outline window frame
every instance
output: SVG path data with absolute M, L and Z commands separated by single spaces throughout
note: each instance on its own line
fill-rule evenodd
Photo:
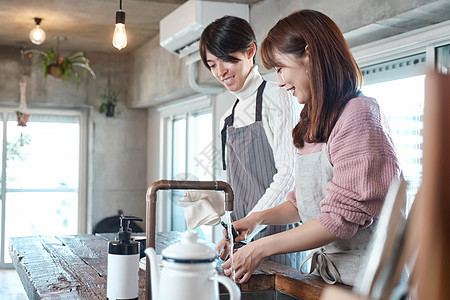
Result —
M 88 154 L 89 152 L 89 138 L 90 140 L 89 131 L 91 126 L 89 118 L 91 107 L 83 106 L 73 108 L 53 107 L 46 107 L 44 108 L 37 106 L 27 108 L 27 113 L 31 114 L 37 114 L 67 116 L 78 116 L 80 121 L 79 136 L 79 155 L 78 190 L 78 207 L 77 232 L 82 234 L 87 233 L 88 223 L 88 197 L 89 199 L 88 181 L 90 177 L 88 176 L 89 168 Z M 1 110 L 3 126 L 3 140 L 1 141 L 3 149 L 2 182 L 6 183 L 6 144 L 2 142 L 6 139 L 6 128 L 5 124 L 9 120 L 3 116 L 17 112 L 17 107 L 12 105 L 1 105 Z M 0 269 L 8 268 L 12 268 L 12 263 L 3 263 L 6 254 L 1 249 L 0 254 L 1 258 L 0 263 Z M 1 240 L 6 243 L 5 238 L 5 228 L 1 225 L 0 236 Z M 0 221 L 5 219 L 5 202 L 2 201 L 1 217 Z M 5 199 L 6 189 L 6 185 L 2 185 L 2 199 Z
M 450 45 L 450 21 L 447 21 L 424 28 L 370 43 L 356 47 L 351 49 L 356 61 L 361 69 L 368 68 L 369 66 L 380 65 L 393 61 L 425 53 L 425 66 L 424 71 L 425 75 L 430 71 L 436 70 L 438 66 L 437 55 L 436 49 L 442 46 Z M 380 82 L 376 80 L 372 83 L 369 76 L 368 84 Z M 408 203 L 410 206 L 412 203 Z M 417 70 L 412 71 L 416 72 Z
M 159 178 L 172 178 L 171 170 L 172 170 L 173 143 L 169 142 L 173 140 L 172 130 L 173 119 L 183 115 L 187 122 L 186 127 L 186 136 L 189 131 L 188 119 L 192 116 L 195 116 L 200 111 L 210 109 L 212 116 L 212 123 L 213 129 L 215 122 L 214 107 L 211 95 L 195 95 L 156 108 L 160 115 L 160 149 L 161 157 L 159 169 L 160 171 Z M 157 208 L 158 215 L 163 217 L 158 218 L 156 226 L 158 232 L 166 232 L 169 228 L 168 223 L 171 213 L 167 208 L 167 199 L 169 191 L 160 191 L 161 197 L 158 199 Z M 215 140 L 214 129 L 211 139 L 212 139 L 212 147 L 215 147 Z M 215 180 L 215 172 L 213 171 L 212 176 L 212 180 Z M 186 164 L 189 155 L 186 150 Z M 186 149 L 189 147 L 186 144 Z
M 450 43 L 450 21 L 446 21 L 441 23 L 405 33 L 352 48 L 350 48 L 359 66 L 364 67 L 415 54 L 422 52 L 426 52 L 427 69 L 434 69 L 436 61 L 435 48 L 446 45 Z

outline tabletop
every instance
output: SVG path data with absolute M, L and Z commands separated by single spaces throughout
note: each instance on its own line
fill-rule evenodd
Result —
M 35 236 L 11 238 L 9 249 L 13 264 L 20 278 L 29 299 L 106 299 L 107 267 L 107 249 L 108 241 L 114 239 L 115 234 L 109 234 L 91 235 L 50 236 Z M 158 233 L 156 250 L 158 254 L 167 246 L 178 241 L 181 237 L 180 233 L 175 232 L 168 234 Z M 145 271 L 139 270 L 139 299 L 145 299 Z
M 107 249 L 108 241 L 114 239 L 114 234 L 91 235 L 48 236 L 35 236 L 10 238 L 9 250 L 13 264 L 20 278 L 29 299 L 106 299 L 107 269 Z M 326 284 L 321 280 L 313 276 L 302 276 L 298 270 L 269 261 L 264 261 L 253 274 L 247 283 L 239 285 L 242 292 L 277 290 L 302 299 L 311 300 L 320 299 L 320 295 Z M 159 255 L 163 249 L 181 239 L 181 232 L 156 233 L 156 251 Z M 139 270 L 139 299 L 145 299 L 145 271 Z M 219 266 L 218 271 L 222 272 Z

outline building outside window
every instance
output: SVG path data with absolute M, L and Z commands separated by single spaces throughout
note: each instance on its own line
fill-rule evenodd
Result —
M 403 174 L 408 182 L 407 197 L 407 207 L 409 211 L 422 180 L 423 136 L 423 121 L 426 73 L 433 69 L 444 74 L 449 74 L 450 60 L 450 24 L 440 24 L 432 28 L 424 29 L 418 32 L 406 34 L 353 49 L 354 54 L 363 73 L 365 81 L 362 90 L 365 95 L 376 98 L 381 108 L 388 118 L 394 144 L 403 170 Z M 444 36 L 441 32 L 447 32 Z
M 423 154 L 422 147 L 423 139 L 424 85 L 426 65 L 425 53 L 424 53 L 397 59 L 387 62 L 361 68 L 365 77 L 365 83 L 362 90 L 365 95 L 376 98 L 381 108 L 388 118 L 393 140 L 402 169 L 405 178 L 409 184 L 407 192 L 407 198 L 408 208 L 412 203 L 414 198 L 421 183 L 422 175 L 422 160 Z

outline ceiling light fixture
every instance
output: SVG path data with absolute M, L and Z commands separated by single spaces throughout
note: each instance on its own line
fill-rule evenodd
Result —
M 114 47 L 120 50 L 126 47 L 127 45 L 127 39 L 125 27 L 125 13 L 122 9 L 122 0 L 120 0 L 120 8 L 116 13 L 116 21 L 114 34 L 113 38 L 113 42 Z
M 29 37 L 32 43 L 38 45 L 42 44 L 45 40 L 46 36 L 45 32 L 40 26 L 40 24 L 42 20 L 42 18 L 36 18 L 38 17 L 34 18 L 36 24 L 34 28 L 30 31 Z

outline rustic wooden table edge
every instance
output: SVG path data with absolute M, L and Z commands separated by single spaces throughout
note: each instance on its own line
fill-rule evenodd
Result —
M 13 263 L 29 299 L 53 299 L 57 298 L 72 299 L 106 299 L 107 251 L 107 242 L 113 238 L 115 234 L 102 234 L 98 235 L 43 236 L 10 238 L 9 250 Z M 277 290 L 299 298 L 314 300 L 319 299 L 322 292 L 327 286 L 320 278 L 313 276 L 302 276 L 298 270 L 269 261 L 264 261 L 246 284 L 241 284 L 240 288 L 242 292 L 250 291 Z M 162 249 L 178 241 L 181 237 L 181 233 L 175 232 L 157 233 L 157 253 L 161 253 Z M 139 299 L 145 299 L 145 271 L 139 270 Z M 350 287 L 338 285 L 346 289 Z
M 87 296 L 99 299 L 106 299 L 106 277 L 107 241 L 99 236 L 91 235 L 75 235 L 73 236 L 46 236 L 18 237 L 10 239 L 9 250 L 12 261 L 29 299 L 48 299 L 57 298 L 63 295 L 67 299 L 83 298 Z

